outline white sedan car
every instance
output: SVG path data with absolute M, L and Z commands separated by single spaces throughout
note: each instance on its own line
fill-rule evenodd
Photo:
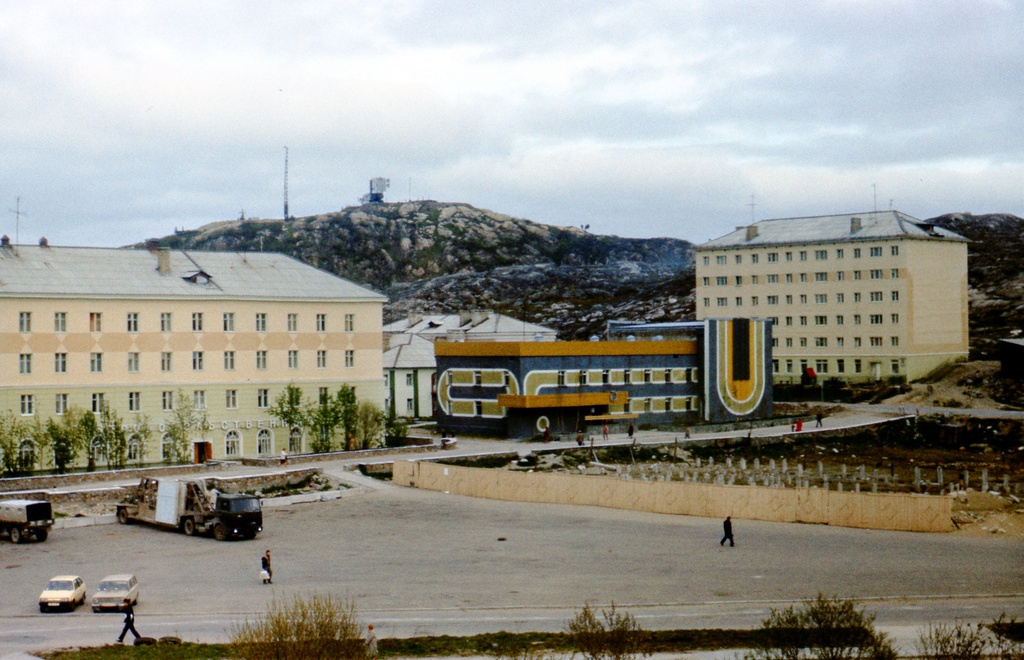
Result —
M 120 611 L 125 599 L 130 601 L 134 607 L 138 602 L 139 594 L 139 584 L 135 574 L 116 574 L 105 577 L 100 581 L 92 599 L 92 608 L 95 613 L 107 609 Z
M 41 613 L 65 608 L 71 610 L 86 601 L 86 585 L 82 577 L 70 575 L 61 575 L 51 579 L 39 597 L 39 606 Z

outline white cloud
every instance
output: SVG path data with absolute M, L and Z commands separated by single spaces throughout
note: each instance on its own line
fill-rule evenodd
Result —
M 357 200 L 372 176 L 388 176 L 395 182 L 389 196 L 466 202 L 531 219 L 630 236 L 670 235 L 700 242 L 750 220 L 752 194 L 756 218 L 867 210 L 874 196 L 920 218 L 956 210 L 1024 212 L 1024 135 L 1017 126 L 1024 107 L 1024 48 L 1018 39 L 1024 11 L 1017 3 L 964 3 L 951 0 L 749 3 L 745 2 L 481 1 L 288 2 L 72 3 L 15 0 L 0 5 L 0 148 L 0 203 L 21 196 L 27 216 L 19 230 L 24 241 L 45 233 L 54 244 L 120 244 L 238 215 L 280 217 L 284 145 L 290 146 L 290 210 L 298 216 L 334 210 Z M 0 228 L 13 236 L 13 214 L 6 214 Z

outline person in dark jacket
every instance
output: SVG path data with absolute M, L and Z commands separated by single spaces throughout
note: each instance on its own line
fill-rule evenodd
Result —
M 133 634 L 135 639 L 139 639 L 140 635 L 136 630 L 134 626 L 134 622 L 135 618 L 132 604 L 130 598 L 125 598 L 121 609 L 125 616 L 123 629 L 117 639 L 117 643 L 123 643 L 123 639 L 129 631 Z
M 732 548 L 735 545 L 733 535 L 731 519 L 731 516 L 727 516 L 723 523 L 724 535 L 720 543 L 722 546 L 728 540 Z
M 268 583 L 272 584 L 273 571 L 271 565 L 271 560 L 270 551 L 268 548 L 265 553 L 261 558 L 261 564 L 262 570 L 266 572 L 266 576 L 264 579 L 264 584 Z

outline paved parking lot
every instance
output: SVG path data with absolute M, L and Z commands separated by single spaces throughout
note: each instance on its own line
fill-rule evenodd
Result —
M 884 609 L 894 625 L 912 625 L 957 614 L 973 621 L 1007 611 L 1020 617 L 1024 577 L 1024 545 L 1018 539 L 887 532 L 735 520 L 736 548 L 719 547 L 720 521 L 580 507 L 496 502 L 375 484 L 357 495 L 330 502 L 266 509 L 265 530 L 255 541 L 216 542 L 143 526 L 110 525 L 56 530 L 45 544 L 0 545 L 0 648 L 13 650 L 111 642 L 121 627 L 117 615 L 98 615 L 83 607 L 71 615 L 39 615 L 35 599 L 48 577 L 63 572 L 83 575 L 92 589 L 106 573 L 137 572 L 142 586 L 137 625 L 143 634 L 177 634 L 187 639 L 222 641 L 233 622 L 263 610 L 273 597 L 324 591 L 353 598 L 365 619 L 374 621 L 381 636 L 480 632 L 486 630 L 558 630 L 573 610 L 584 603 L 628 605 L 648 628 L 756 625 L 771 604 L 825 594 L 874 599 L 869 610 Z M 258 579 L 259 557 L 267 547 L 274 551 L 275 585 L 263 586 Z

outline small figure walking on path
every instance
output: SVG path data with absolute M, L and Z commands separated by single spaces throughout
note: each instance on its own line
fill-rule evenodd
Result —
M 123 628 L 117 640 L 118 645 L 123 643 L 124 638 L 129 631 L 133 634 L 135 639 L 139 639 L 140 635 L 136 630 L 134 626 L 135 616 L 130 598 L 125 598 L 122 604 L 122 611 L 125 615 Z
M 821 428 L 823 425 L 823 415 L 820 411 L 816 415 L 816 428 Z
M 582 430 L 581 430 L 577 432 L 576 441 L 579 447 L 584 445 L 584 434 Z
M 691 437 L 691 432 L 690 427 L 686 426 L 684 432 L 684 438 L 686 439 L 690 439 Z
M 602 425 L 602 429 L 603 441 L 607 441 L 609 437 L 609 429 L 607 423 L 606 423 Z
M 378 653 L 378 647 L 377 639 L 374 632 L 374 628 L 372 624 L 369 623 L 366 640 L 366 650 L 368 658 L 376 658 Z
M 724 535 L 720 543 L 723 547 L 727 539 L 732 547 L 735 545 L 733 535 L 731 519 L 731 516 L 727 516 L 723 523 L 723 527 Z
M 628 428 L 628 437 L 632 440 L 634 436 L 634 426 L 631 422 Z
M 287 464 L 288 457 L 287 452 L 285 448 L 281 449 L 280 461 L 280 465 L 283 466 Z
M 263 581 L 263 584 L 272 584 L 272 579 L 273 571 L 271 565 L 271 558 L 270 551 L 268 548 L 265 553 L 261 558 L 261 577 Z

